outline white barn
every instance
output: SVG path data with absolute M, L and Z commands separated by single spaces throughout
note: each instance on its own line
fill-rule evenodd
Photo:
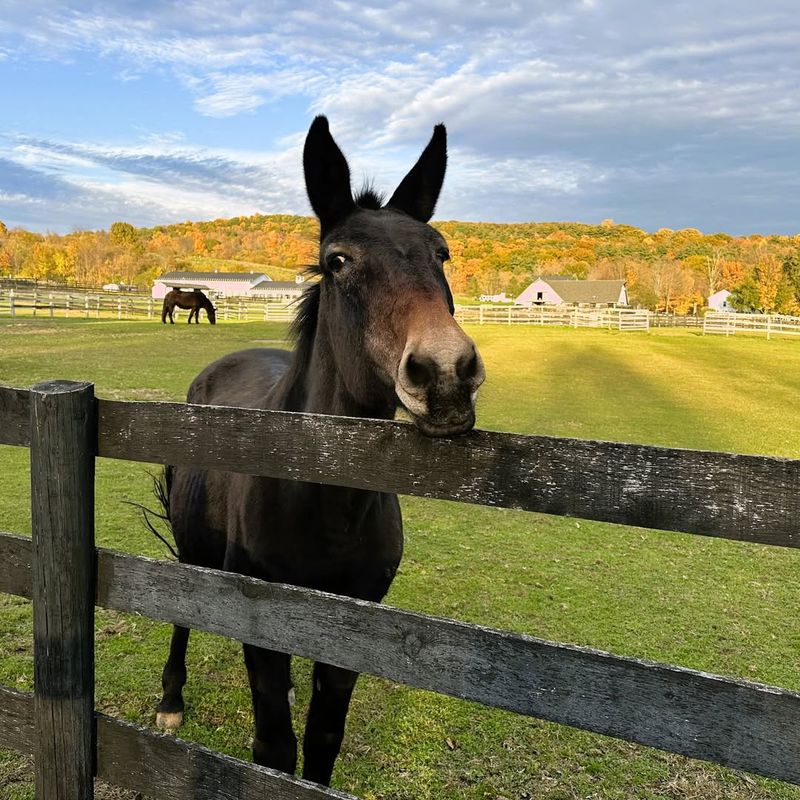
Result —
M 173 288 L 193 289 L 195 288 L 212 293 L 216 296 L 226 296 L 230 297 L 249 296 L 253 288 L 259 284 L 272 280 L 264 273 L 244 273 L 175 271 L 166 273 L 155 280 L 152 290 L 152 298 L 161 300 Z
M 299 274 L 294 282 L 264 280 L 250 289 L 249 296 L 269 300 L 280 300 L 287 301 L 294 300 L 300 297 L 304 289 L 304 280 Z
M 624 280 L 579 280 L 563 276 L 540 277 L 528 286 L 515 300 L 515 304 L 527 306 L 538 305 L 571 305 L 591 307 L 626 307 L 629 303 Z
M 736 310 L 730 306 L 729 299 L 732 293 L 726 289 L 722 289 L 709 296 L 707 300 L 708 306 L 712 311 L 731 312 Z

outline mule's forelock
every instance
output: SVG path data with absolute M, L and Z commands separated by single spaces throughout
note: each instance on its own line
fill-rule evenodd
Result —
M 359 208 L 371 210 L 378 210 L 382 208 L 386 197 L 381 193 L 369 182 L 365 183 L 356 195 L 355 202 Z

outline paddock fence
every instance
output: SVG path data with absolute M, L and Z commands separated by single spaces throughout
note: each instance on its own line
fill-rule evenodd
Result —
M 455 318 L 460 323 L 524 325 L 552 325 L 576 328 L 605 328 L 617 330 L 648 330 L 650 313 L 646 310 L 626 309 L 593 309 L 565 306 L 498 306 L 484 305 L 466 306 L 460 305 L 455 307 Z
M 525 510 L 786 547 L 800 547 L 800 460 L 480 431 L 442 440 L 423 437 L 410 424 L 236 408 L 95 399 L 92 384 L 52 381 L 26 389 L 0 388 L 0 443 L 30 448 L 32 538 L 0 534 L 0 591 L 32 598 L 34 617 L 34 694 L 0 689 L 0 746 L 33 755 L 38 800 L 91 799 L 93 776 L 154 798 L 286 799 L 348 798 L 344 795 L 94 711 L 93 610 L 95 605 L 215 633 L 440 693 L 800 784 L 800 693 L 436 617 L 223 572 L 96 549 L 94 534 L 94 467 L 96 457 L 223 470 Z
M 87 292 L 0 289 L 0 317 L 82 318 L 89 319 L 161 319 L 162 301 L 146 294 Z M 296 312 L 296 304 L 289 301 L 266 300 L 252 297 L 233 298 L 222 297 L 213 300 L 219 321 L 292 321 Z M 186 322 L 189 311 L 176 308 L 173 314 L 176 322 Z
M 728 336 L 738 333 L 751 333 L 764 334 L 768 339 L 776 335 L 785 335 L 796 336 L 800 335 L 800 317 L 775 314 L 771 315 L 727 312 L 711 312 L 704 317 L 703 334 L 722 334 Z

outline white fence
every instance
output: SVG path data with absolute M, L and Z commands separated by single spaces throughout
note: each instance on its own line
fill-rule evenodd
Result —
M 160 319 L 163 300 L 157 300 L 146 294 L 121 293 L 85 292 L 26 290 L 0 290 L 0 317 L 8 316 L 108 318 L 127 319 L 139 318 Z M 219 298 L 214 301 L 218 319 L 252 321 L 258 320 L 287 322 L 294 318 L 297 304 L 249 298 Z M 177 321 L 185 318 L 189 313 L 176 308 L 174 314 Z
M 456 306 L 455 315 L 456 320 L 461 323 L 496 324 L 554 325 L 578 328 L 585 327 L 621 330 L 649 330 L 650 312 L 644 310 L 622 309 L 586 309 L 563 307 L 531 306 Z
M 765 334 L 768 339 L 775 335 L 800 335 L 800 317 L 781 315 L 753 314 L 725 312 L 710 312 L 704 317 L 703 333 L 731 335 L 738 333 L 752 333 Z

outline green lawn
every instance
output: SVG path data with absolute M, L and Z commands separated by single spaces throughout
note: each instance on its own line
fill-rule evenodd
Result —
M 800 690 L 800 628 L 794 608 L 800 554 L 795 551 L 516 512 L 404 498 L 407 544 L 403 565 L 387 601 L 394 605 Z M 637 333 L 490 326 L 470 328 L 486 360 L 488 378 L 479 401 L 479 427 L 494 429 L 800 457 L 796 410 L 800 387 L 800 343 L 749 338 L 713 338 L 678 330 Z M 606 738 L 410 689 L 366 675 L 359 683 L 333 785 L 365 798 L 509 798 L 800 798 L 799 789 Z M 21 386 L 54 377 L 93 380 L 99 397 L 180 400 L 192 377 L 214 357 L 238 348 L 282 341 L 284 326 L 258 323 L 163 327 L 151 322 L 0 320 L 0 383 Z M 152 725 L 170 629 L 146 619 L 97 611 L 97 705 L 106 712 Z M 249 758 L 250 704 L 239 644 L 196 632 L 190 644 L 187 722 L 180 735 L 233 755 Z M 99 545 L 161 557 L 165 549 L 141 526 L 136 512 L 122 500 L 149 501 L 149 477 L 143 464 L 99 460 L 97 474 L 97 528 Z M 0 595 L 0 684 L 31 689 L 30 605 L 19 599 Z M 0 447 L 0 529 L 29 533 L 27 450 Z M 12 754 L 0 754 L 0 798 L 33 798 L 27 762 Z M 309 699 L 308 664 L 300 660 L 296 666 L 298 731 Z

